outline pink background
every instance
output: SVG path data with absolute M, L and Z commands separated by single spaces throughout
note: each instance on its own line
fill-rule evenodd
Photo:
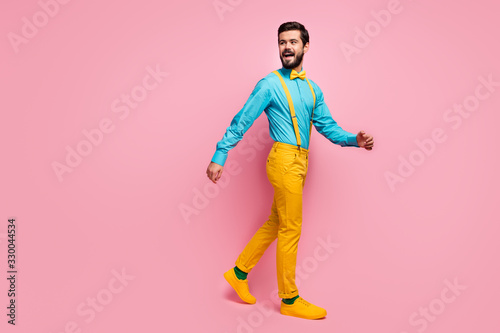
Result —
M 498 133 L 500 86 L 479 89 L 483 97 L 477 108 L 455 128 L 443 118 L 454 104 L 473 103 L 480 76 L 500 83 L 499 6 L 497 1 L 400 1 L 388 25 L 371 31 L 370 41 L 348 59 L 341 51 L 342 42 L 355 45 L 356 29 L 377 28 L 373 14 L 395 4 L 390 1 L 263 1 L 220 0 L 227 10 L 218 14 L 213 1 L 71 1 L 56 8 L 52 0 L 3 2 L 0 13 L 2 106 L 1 137 L 0 309 L 1 332 L 304 332 L 498 332 L 500 303 L 498 188 Z M 223 178 L 227 185 L 212 186 L 205 173 L 216 145 L 260 78 L 280 67 L 276 32 L 279 25 L 292 19 L 304 24 L 312 37 L 304 65 L 308 75 L 321 87 L 334 119 L 349 132 L 364 130 L 375 137 L 374 151 L 339 147 L 313 131 L 309 171 L 304 194 L 304 222 L 297 263 L 301 270 L 300 296 L 328 310 L 327 319 L 311 321 L 279 315 L 274 242 L 249 277 L 250 287 L 259 302 L 254 306 L 241 304 L 222 278 L 252 235 L 269 216 L 273 192 L 264 169 L 270 145 L 265 114 L 257 120 L 227 160 L 237 166 L 231 175 L 227 166 Z M 17 328 L 7 324 L 6 238 L 7 217 L 17 217 Z M 112 127 L 72 171 L 59 180 L 51 164 L 65 162 L 68 147 L 86 149 L 83 131 L 97 129 L 102 120 Z M 114 112 L 113 101 L 133 92 L 141 100 L 129 113 Z M 430 140 L 434 128 L 440 128 L 446 140 L 435 144 L 428 156 L 420 152 L 415 140 Z M 386 179 L 387 172 L 397 176 L 402 158 L 419 164 L 391 188 Z M 23 26 L 36 19 L 40 27 L 15 48 L 8 35 L 22 36 Z M 149 67 L 167 73 L 157 81 L 148 78 L 151 91 L 141 88 Z M 52 18 L 41 12 L 44 3 L 52 3 Z M 328 252 L 320 245 L 329 239 L 336 245 Z M 454 281 L 463 287 L 455 293 L 446 288 Z M 250 137 L 268 136 L 252 147 Z M 127 277 L 122 283 L 114 276 L 122 271 Z M 97 307 L 88 305 L 96 298 Z

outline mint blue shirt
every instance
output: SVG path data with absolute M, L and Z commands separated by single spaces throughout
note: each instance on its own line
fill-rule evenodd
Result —
M 211 161 L 224 166 L 229 150 L 234 148 L 254 122 L 264 111 L 268 117 L 270 136 L 274 141 L 297 145 L 287 98 L 279 78 L 274 73 L 270 73 L 259 81 L 242 109 L 236 114 L 221 140 L 217 143 L 215 152 Z M 308 149 L 310 140 L 309 133 L 310 122 L 314 101 L 310 88 L 306 80 L 298 78 L 290 81 L 290 74 L 292 70 L 283 67 L 279 70 L 290 92 L 294 106 L 300 134 L 302 148 Z M 356 135 L 342 129 L 332 117 L 330 111 L 325 103 L 322 91 L 313 81 L 309 79 L 316 95 L 316 106 L 314 110 L 313 123 L 316 130 L 332 142 L 343 147 L 348 146 L 358 147 Z

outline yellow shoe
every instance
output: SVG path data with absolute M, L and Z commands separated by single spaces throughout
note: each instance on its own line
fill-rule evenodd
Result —
M 241 299 L 245 302 L 251 304 L 256 304 L 256 298 L 249 293 L 248 279 L 242 280 L 238 279 L 235 274 L 234 269 L 235 268 L 231 268 L 231 269 L 224 273 L 224 277 L 227 281 L 233 288 Z
M 307 319 L 317 319 L 325 317 L 327 313 L 325 309 L 312 304 L 308 302 L 301 297 L 298 297 L 293 304 L 286 304 L 281 300 L 281 308 L 280 310 L 281 314 Z

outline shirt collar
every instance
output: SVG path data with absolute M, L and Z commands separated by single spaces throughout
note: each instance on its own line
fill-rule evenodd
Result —
M 286 79 L 290 79 L 290 75 L 292 71 L 292 69 L 287 69 L 283 67 L 279 70 L 281 72 L 282 76 L 288 78 Z M 304 70 L 304 66 L 303 68 L 302 66 L 301 71 L 297 72 L 299 73 L 302 72 Z

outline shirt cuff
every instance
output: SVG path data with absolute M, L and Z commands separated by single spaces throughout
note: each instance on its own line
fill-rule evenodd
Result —
M 352 146 L 359 147 L 357 141 L 356 136 L 357 138 L 357 134 L 349 134 L 346 139 L 347 143 L 348 146 Z
M 216 151 L 213 156 L 211 160 L 213 162 L 218 164 L 222 166 L 224 166 L 226 160 L 228 155 L 227 153 L 219 152 L 221 151 Z

